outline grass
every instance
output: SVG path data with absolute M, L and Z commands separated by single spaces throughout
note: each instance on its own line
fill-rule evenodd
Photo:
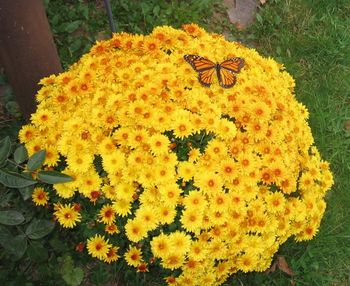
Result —
M 285 256 L 296 275 L 292 278 L 286 276 L 279 272 L 268 275 L 260 274 L 250 274 L 238 278 L 242 281 L 233 285 L 350 285 L 350 279 L 350 208 L 350 131 L 346 126 L 350 119 L 350 34 L 348 30 L 350 23 L 348 16 L 350 12 L 350 5 L 348 1 L 275 0 L 270 2 L 259 11 L 256 24 L 247 31 L 241 32 L 239 36 L 257 48 L 263 55 L 273 57 L 285 65 L 286 69 L 293 75 L 296 81 L 296 98 L 306 105 L 310 113 L 309 123 L 312 129 L 316 144 L 324 159 L 329 160 L 335 179 L 334 187 L 327 197 L 328 207 L 318 235 L 311 242 L 298 244 L 290 240 L 282 247 L 279 254 Z

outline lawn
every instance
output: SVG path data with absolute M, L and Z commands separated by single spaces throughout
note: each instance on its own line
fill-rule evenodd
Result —
M 341 286 L 350 285 L 350 104 L 350 17 L 350 4 L 348 0 L 329 1 L 321 0 L 270 0 L 258 9 L 255 23 L 245 30 L 238 30 L 228 20 L 222 1 L 215 0 L 185 1 L 135 1 L 112 1 L 112 8 L 118 31 L 147 34 L 157 25 L 169 25 L 179 28 L 183 23 L 196 22 L 209 31 L 223 33 L 230 39 L 239 41 L 267 57 L 271 57 L 281 63 L 296 81 L 295 97 L 307 107 L 310 113 L 309 122 L 315 141 L 323 159 L 330 162 L 335 184 L 327 196 L 327 209 L 319 231 L 314 239 L 308 242 L 298 243 L 290 239 L 279 249 L 278 256 L 285 258 L 286 264 L 267 273 L 239 273 L 230 278 L 224 285 L 323 285 Z M 63 67 L 67 68 L 89 50 L 96 40 L 105 39 L 110 36 L 107 18 L 102 1 L 80 1 L 46 0 L 45 5 Z M 124 284 L 130 276 L 134 276 L 132 272 L 121 274 L 120 265 L 105 266 L 101 263 L 83 265 L 88 256 L 75 251 L 66 252 L 71 239 L 74 244 L 80 239 L 64 230 L 55 233 L 45 245 L 66 254 L 53 258 L 49 264 L 27 262 L 17 267 L 15 262 L 8 267 L 16 271 L 24 269 L 28 274 L 17 275 L 2 269 L 2 273 L 14 280 L 12 285 L 33 281 L 64 281 L 70 285 L 74 285 L 74 271 L 90 273 L 90 282 L 94 285 L 104 285 L 111 280 L 120 280 L 124 276 Z M 138 275 L 138 285 L 144 285 L 145 281 L 152 281 L 153 285 L 160 285 L 157 281 L 157 277 L 148 278 Z M 72 276 L 64 277 L 66 269 Z M 60 271 L 54 271 L 56 267 L 60 267 Z M 293 275 L 286 273 L 291 270 Z M 14 125 L 19 125 L 17 120 Z

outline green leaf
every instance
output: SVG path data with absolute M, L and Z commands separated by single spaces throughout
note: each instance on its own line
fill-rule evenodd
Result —
M 41 150 L 35 153 L 29 158 L 27 166 L 28 170 L 33 171 L 34 171 L 40 168 L 43 164 L 45 160 L 46 155 L 46 151 L 45 150 Z
M 9 136 L 6 137 L 0 141 L 0 165 L 4 163 L 7 159 L 10 153 L 11 147 L 11 141 Z
M 4 245 L 6 245 L 10 239 L 11 241 L 13 237 L 13 236 L 7 227 L 0 225 L 0 245 L 4 247 Z
M 14 155 L 14 159 L 17 164 L 21 164 L 22 163 L 26 160 L 28 159 L 28 154 L 26 148 L 22 145 L 21 145 L 15 150 Z
M 57 26 L 60 20 L 60 15 L 58 14 L 53 15 L 52 17 L 50 17 L 49 21 L 50 19 L 50 24 L 52 24 L 52 26 Z
M 263 23 L 263 19 L 261 15 L 257 13 L 256 16 L 257 21 L 261 24 Z
M 176 223 L 173 223 L 168 226 L 168 230 L 172 232 L 176 230 L 178 227 Z
M 64 27 L 64 31 L 68 33 L 71 33 L 78 29 L 82 22 L 79 20 L 75 21 L 69 23 L 66 23 Z
M 33 218 L 36 213 L 37 210 L 34 208 L 30 207 L 30 205 L 26 203 L 25 202 L 21 208 L 20 207 L 22 214 L 23 212 L 24 219 L 25 217 L 25 222 L 26 224 L 30 222 Z
M 89 18 L 89 10 L 87 5 L 82 5 L 81 7 L 81 11 L 84 18 L 87 19 Z
M 84 272 L 82 268 L 78 267 L 77 267 L 75 268 L 74 268 L 70 271 L 65 273 L 62 277 L 67 284 L 71 286 L 76 286 L 80 285 L 84 277 Z
M 79 50 L 82 45 L 82 40 L 78 38 L 77 39 L 73 39 L 75 40 L 70 44 L 69 49 L 71 53 L 74 53 Z
M 39 239 L 47 235 L 54 229 L 55 223 L 48 220 L 44 220 L 38 219 L 40 220 L 33 220 L 29 226 L 27 228 L 25 232 L 27 236 L 31 239 Z
M 14 260 L 17 260 L 21 258 L 24 254 L 27 249 L 27 240 L 25 235 L 19 235 L 8 241 L 7 242 L 6 244 L 2 245 L 5 248 L 9 255 L 11 255 Z
M 153 8 L 153 13 L 155 16 L 159 16 L 160 8 L 158 5 Z
M 37 183 L 36 181 L 25 176 L 17 173 L 16 172 L 1 170 L 0 168 L 0 183 L 1 183 L 6 186 L 12 188 L 23 188 Z
M 58 260 L 60 264 L 59 272 L 60 272 L 62 276 L 64 273 L 69 272 L 74 268 L 74 263 L 72 257 L 68 254 L 66 254 L 62 257 L 58 258 Z
M 65 174 L 55 171 L 40 171 L 38 174 L 38 179 L 42 181 L 43 182 L 50 184 L 64 183 L 73 181 L 73 178 Z
M 24 201 L 28 200 L 32 195 L 34 188 L 33 184 L 32 186 L 28 186 L 23 188 L 20 188 L 18 189 Z
M 47 249 L 43 246 L 41 242 L 37 241 L 32 241 L 28 247 L 27 252 L 28 255 L 30 259 L 36 262 L 40 262 L 44 261 L 48 259 L 48 253 Z
M 57 252 L 61 252 L 63 253 L 66 249 L 67 247 L 65 243 L 63 243 L 61 239 L 57 236 L 56 236 L 51 239 L 50 239 L 49 243 L 52 248 Z
M 22 223 L 25 219 L 23 215 L 19 212 L 17 211 L 10 210 L 6 211 L 0 211 L 0 223 L 6 225 L 18 225 Z

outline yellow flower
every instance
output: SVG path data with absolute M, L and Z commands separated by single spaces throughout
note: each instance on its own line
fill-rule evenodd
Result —
M 105 260 L 108 258 L 108 254 L 112 246 L 112 245 L 108 243 L 108 238 L 106 241 L 105 237 L 97 234 L 93 237 L 90 237 L 87 241 L 87 245 L 88 253 L 93 257 L 95 257 L 101 260 Z
M 229 206 L 229 195 L 222 191 L 217 191 L 219 192 L 214 193 L 210 199 L 209 202 L 210 208 L 215 211 L 220 211 L 225 212 L 228 210 Z
M 198 212 L 195 208 L 193 208 L 183 211 L 181 216 L 180 221 L 182 225 L 182 227 L 186 229 L 187 231 L 192 232 L 196 234 L 198 234 L 200 231 L 202 224 L 203 215 L 199 213 Z
M 113 207 L 116 213 L 121 216 L 123 217 L 129 215 L 131 212 L 131 208 L 130 201 L 129 201 L 122 199 L 118 199 L 113 203 Z
M 185 161 L 184 162 L 180 162 L 178 166 L 177 171 L 178 177 L 183 179 L 184 181 L 188 181 L 192 179 L 195 173 L 195 165 L 189 162 Z
M 55 147 L 50 145 L 47 145 L 46 147 L 45 145 L 46 155 L 44 164 L 51 167 L 57 165 L 59 160 L 59 154 Z
M 81 174 L 77 173 L 75 177 L 75 185 L 78 191 L 86 197 L 90 198 L 91 192 L 99 192 L 100 187 L 102 183 L 102 180 L 98 174 L 94 169 L 89 169 L 88 171 L 83 174 Z
M 187 111 L 186 113 L 185 111 L 183 112 L 176 112 L 173 117 L 174 119 L 173 126 L 175 127 L 173 128 L 174 134 L 175 136 L 181 139 L 188 136 L 192 134 L 194 130 L 192 125 L 190 122 L 190 116 Z
M 191 259 L 193 259 L 197 261 L 201 261 L 206 257 L 207 253 L 206 249 L 205 248 L 205 243 L 201 241 L 192 241 L 188 255 Z
M 224 242 L 223 242 L 219 239 L 213 239 L 215 240 L 211 240 L 207 247 L 208 247 L 208 255 L 216 259 L 221 260 L 219 259 L 224 259 L 227 257 L 227 253 L 228 251 L 226 246 Z
M 182 191 L 178 186 L 177 184 L 168 184 L 164 185 L 159 188 L 159 192 L 161 196 L 163 204 L 167 206 L 175 206 L 178 202 Z
M 125 232 L 129 240 L 133 242 L 137 242 L 141 240 L 146 237 L 148 229 L 147 227 L 141 219 L 136 219 L 130 220 L 130 218 L 127 222 L 127 223 L 125 226 Z
M 274 192 L 265 197 L 265 200 L 267 204 L 267 208 L 270 212 L 275 213 L 279 212 L 283 212 L 285 207 L 285 202 L 286 202 L 285 198 L 283 194 L 279 192 Z
M 141 250 L 135 247 L 130 247 L 128 251 L 124 254 L 124 257 L 128 265 L 132 266 L 137 267 L 142 264 L 142 254 Z
M 117 261 L 120 257 L 117 253 L 117 252 L 119 248 L 114 246 L 112 246 L 107 253 L 106 257 L 103 258 L 103 261 L 110 264 L 111 263 Z
M 204 196 L 202 192 L 193 190 L 183 199 L 183 203 L 186 209 L 196 209 L 199 213 L 204 210 L 207 205 L 206 197 Z
M 162 224 L 170 224 L 174 221 L 176 214 L 177 213 L 175 208 L 169 206 L 163 205 L 165 206 L 160 206 L 157 211 L 155 212 L 159 214 L 159 222 Z
M 163 153 L 168 153 L 170 143 L 169 138 L 163 135 L 159 134 L 158 135 L 154 135 L 150 137 L 149 141 L 151 148 L 152 152 L 156 155 L 165 154 Z
M 184 254 L 188 252 L 190 248 L 191 242 L 191 237 L 184 232 L 180 231 L 175 231 L 168 236 L 169 241 L 172 248 L 172 249 L 176 249 L 177 252 L 180 253 Z
M 55 210 L 54 214 L 58 221 L 63 227 L 67 228 L 71 228 L 75 227 L 76 223 L 81 221 L 81 214 L 75 208 L 75 207 L 70 204 L 60 205 L 62 204 L 56 204 L 55 206 L 56 210 Z
M 223 184 L 222 178 L 218 175 L 214 173 L 209 173 L 204 171 L 200 173 L 198 171 L 196 175 L 195 176 L 195 185 L 201 189 L 203 191 L 209 194 L 213 194 L 221 190 L 222 190 Z
M 53 112 L 47 109 L 42 109 L 40 110 L 39 110 L 35 113 L 31 115 L 31 122 L 40 129 L 44 129 L 54 124 L 54 116 Z
M 122 183 L 117 186 L 116 194 L 115 198 L 127 201 L 131 201 L 135 193 L 136 189 L 134 185 L 130 183 Z
M 239 170 L 237 165 L 233 159 L 225 159 L 220 162 L 220 166 L 219 173 L 220 175 L 224 180 L 229 182 L 233 180 L 238 174 L 238 170 Z
M 172 270 L 174 270 L 181 267 L 184 263 L 185 259 L 183 255 L 180 254 L 175 252 L 176 253 L 171 253 L 165 257 L 163 259 L 161 263 L 163 267 Z
M 77 171 L 79 173 L 84 173 L 89 170 L 92 166 L 93 161 L 93 157 L 89 154 L 79 154 L 75 153 L 74 156 L 72 153 L 67 159 L 68 167 L 73 170 Z
M 54 189 L 55 189 L 57 194 L 59 197 L 67 199 L 72 197 L 73 196 L 75 192 L 75 188 L 66 183 L 62 183 L 64 184 L 57 184 L 53 185 Z
M 125 165 L 125 156 L 118 150 L 111 150 L 107 153 L 102 155 L 102 162 L 104 170 L 105 170 L 110 173 L 112 173 L 124 167 Z
M 150 243 L 151 249 L 154 256 L 160 258 L 166 257 L 172 250 L 173 252 L 172 246 L 170 243 L 168 236 L 162 233 L 155 237 L 154 237 Z
M 49 199 L 49 195 L 43 188 L 39 187 L 38 187 L 34 189 L 32 195 L 32 199 L 35 204 L 39 206 L 43 206 L 46 205 Z
M 143 206 L 136 211 L 135 215 L 135 219 L 139 220 L 144 226 L 147 230 L 152 230 L 156 228 L 158 224 L 159 220 L 155 208 L 150 206 Z
M 117 192 L 116 188 L 110 185 L 105 184 L 105 185 L 102 186 L 101 189 L 102 192 L 106 198 L 112 200 L 116 200 L 117 198 Z
M 32 124 L 28 124 L 28 125 L 23 126 L 21 130 L 19 132 L 19 139 L 21 143 L 26 143 L 30 142 L 30 140 L 36 137 L 38 133 L 38 129 Z
M 115 213 L 114 209 L 111 204 L 107 204 L 103 206 L 98 215 L 99 219 L 99 221 L 107 225 L 110 225 L 114 223 L 115 217 Z
M 200 155 L 200 150 L 196 148 L 194 148 L 190 150 L 188 156 L 189 157 L 188 160 L 189 162 L 193 162 L 197 161 Z
M 159 53 L 160 49 L 160 41 L 159 43 L 158 39 L 153 39 L 152 38 L 144 40 L 143 45 L 142 47 L 145 53 L 146 54 L 153 55 Z
M 240 256 L 237 261 L 237 268 L 246 273 L 253 270 L 258 262 L 259 258 L 254 254 L 251 251 Z
M 110 234 L 115 234 L 119 233 L 119 230 L 116 224 L 113 223 L 105 226 L 105 231 Z

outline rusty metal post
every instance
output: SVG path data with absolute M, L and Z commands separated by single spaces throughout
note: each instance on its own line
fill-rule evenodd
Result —
M 24 116 L 27 121 L 31 115 L 35 110 L 35 94 L 39 88 L 38 81 L 42 78 L 54 73 L 56 74 L 62 71 L 62 69 L 57 51 L 46 15 L 42 0 L 0 0 L 0 63 L 4 67 L 5 71 Z

